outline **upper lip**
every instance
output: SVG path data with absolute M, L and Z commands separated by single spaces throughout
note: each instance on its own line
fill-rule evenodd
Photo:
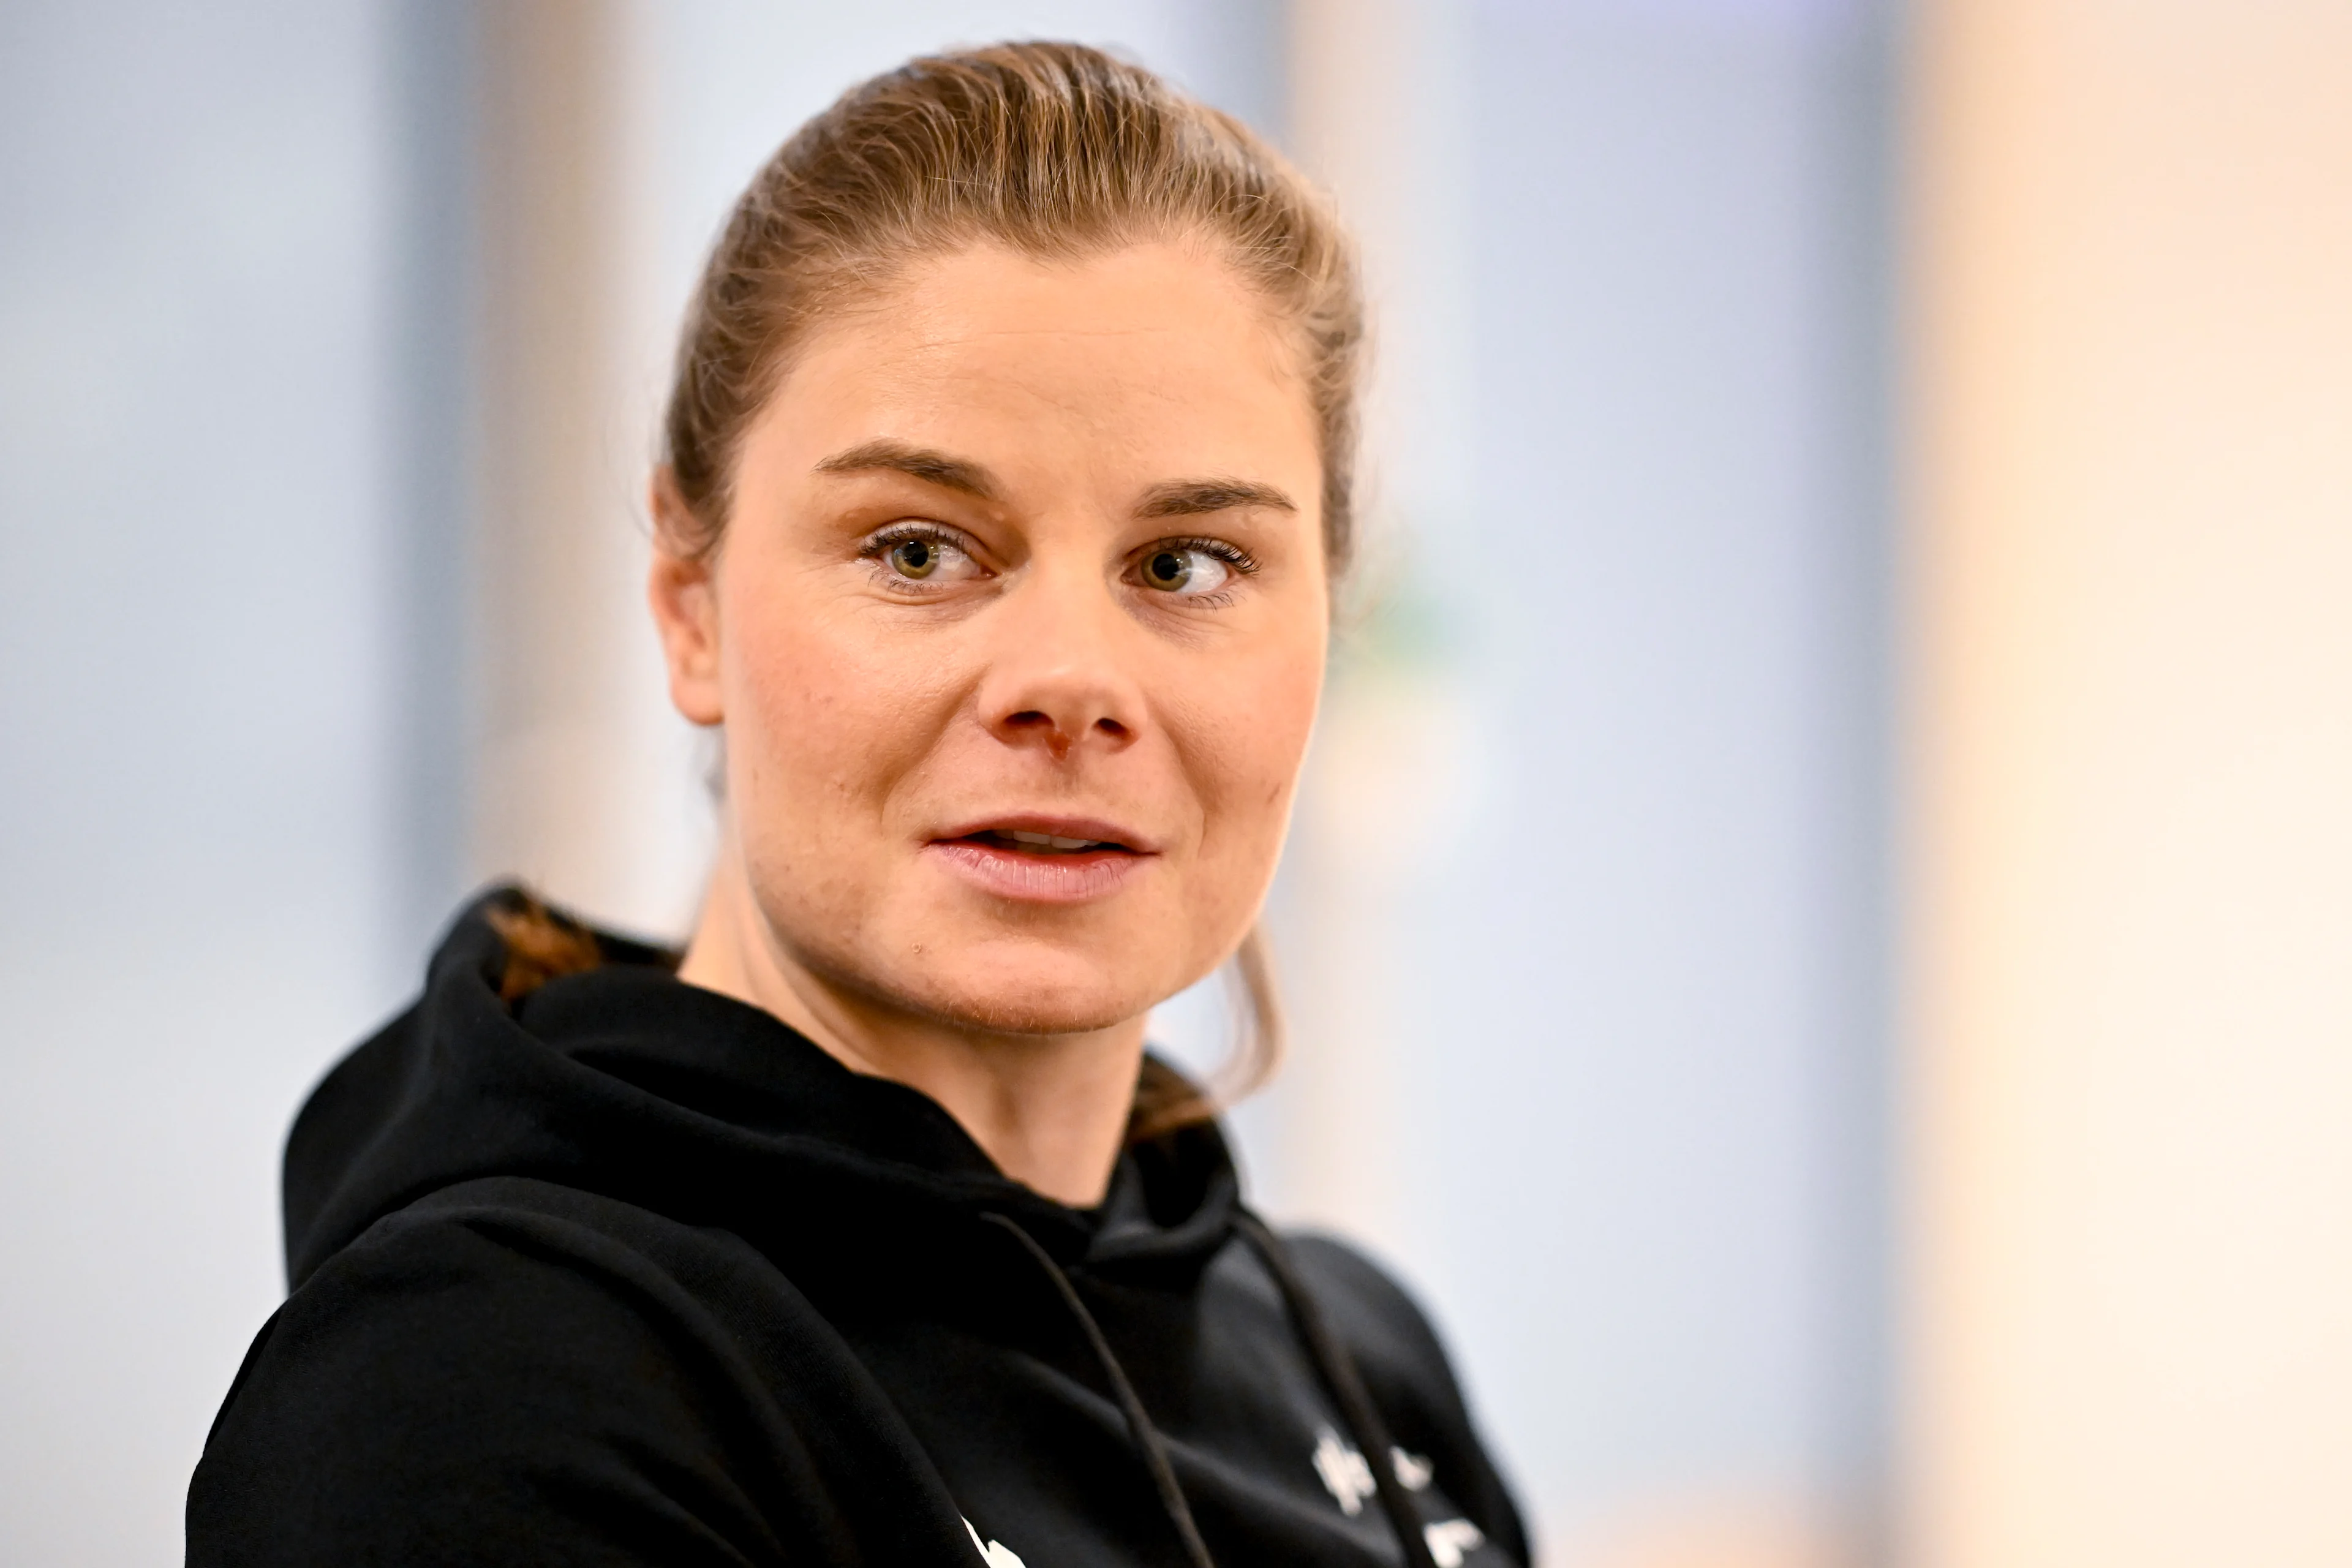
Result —
M 1102 819 L 1034 813 L 1016 812 L 975 818 L 935 834 L 935 841 L 952 840 L 986 833 L 1034 832 L 1064 838 L 1097 841 L 1140 854 L 1157 854 L 1158 847 L 1145 836 L 1129 827 Z

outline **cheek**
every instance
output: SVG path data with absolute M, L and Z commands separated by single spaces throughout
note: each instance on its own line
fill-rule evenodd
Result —
M 1321 687 L 1322 668 L 1319 643 L 1285 651 L 1282 657 L 1256 660 L 1221 686 L 1223 693 L 1189 705 L 1172 727 L 1180 731 L 1179 744 L 1200 784 L 1207 811 L 1202 847 L 1205 858 L 1229 864 L 1262 861 L 1268 876 L 1287 821 L 1290 801 L 1311 733 Z
M 730 780 L 739 784 L 741 826 L 750 833 L 787 821 L 879 816 L 898 782 L 920 763 L 934 742 L 944 712 L 953 707 L 950 676 L 936 658 L 923 658 L 835 612 L 794 613 L 738 605 L 726 640 L 725 669 Z

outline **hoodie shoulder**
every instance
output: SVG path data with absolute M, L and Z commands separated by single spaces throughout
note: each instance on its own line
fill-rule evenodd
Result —
M 1308 1233 L 1286 1237 L 1297 1268 L 1355 1361 L 1365 1385 L 1399 1446 L 1432 1461 L 1440 1482 L 1484 1533 L 1521 1563 L 1531 1561 L 1524 1523 L 1506 1483 L 1480 1439 L 1451 1362 L 1437 1333 L 1412 1296 L 1386 1271 L 1353 1246 L 1328 1235 Z
M 421 1001 L 401 1013 L 341 1058 L 317 1085 L 304 1103 L 289 1135 L 282 1163 L 282 1215 L 289 1278 L 299 1284 L 299 1245 L 316 1232 L 322 1214 L 344 1172 L 397 1120 L 404 1100 L 404 1080 L 413 1079 L 422 1068 Z
M 656 1268 L 604 1233 L 511 1194 L 451 1192 L 383 1220 L 314 1271 L 262 1332 L 209 1438 L 188 1494 L 188 1563 L 575 1562 L 596 1564 L 780 1563 L 786 1555 L 754 1499 L 761 1473 L 784 1458 L 741 1418 L 710 1419 L 740 1401 L 696 1353 L 696 1327 Z
M 878 1393 L 863 1388 L 846 1350 L 772 1265 L 732 1237 L 687 1227 L 612 1200 L 530 1180 L 498 1178 L 451 1187 L 382 1220 L 323 1263 L 263 1330 L 215 1427 L 189 1492 L 190 1564 L 380 1562 L 727 1564 L 917 1560 L 955 1521 L 943 1498 L 924 1508 L 921 1457 Z M 782 1405 L 746 1361 L 747 1331 L 792 1340 L 813 1376 Z M 857 1466 L 913 1478 L 891 1521 L 873 1520 Z

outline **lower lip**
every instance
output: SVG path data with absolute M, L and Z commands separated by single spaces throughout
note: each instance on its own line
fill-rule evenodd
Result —
M 953 871 L 984 891 L 1000 898 L 1030 903 L 1076 904 L 1106 897 L 1122 889 L 1152 857 L 1130 852 L 1107 850 L 1061 854 L 1036 854 L 1013 850 L 969 839 L 934 841 L 926 847 Z

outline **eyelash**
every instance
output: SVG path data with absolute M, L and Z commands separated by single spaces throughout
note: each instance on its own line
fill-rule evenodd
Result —
M 977 559 L 964 537 L 958 531 L 935 523 L 909 521 L 890 525 L 869 536 L 860 546 L 860 558 L 877 563 L 898 544 L 919 540 L 953 548 L 970 558 Z M 1163 549 L 1195 552 L 1221 561 L 1241 576 L 1255 575 L 1260 568 L 1258 561 L 1246 551 L 1226 541 L 1206 536 L 1181 536 L 1155 541 L 1136 553 L 1138 561 Z M 1203 607 L 1220 607 L 1231 602 L 1231 594 L 1221 591 L 1195 596 L 1194 603 Z M 916 584 L 892 577 L 891 584 L 898 592 L 918 594 L 923 591 Z
M 889 525 L 871 535 L 860 546 L 860 555 L 865 558 L 877 559 L 899 543 L 916 540 L 945 543 L 970 553 L 962 534 L 956 531 L 936 523 L 908 521 Z
M 1138 563 L 1164 550 L 1196 552 L 1225 563 L 1239 576 L 1255 575 L 1260 564 L 1250 553 L 1227 541 L 1203 536 L 1181 536 L 1154 542 L 1134 554 Z M 1234 601 L 1230 590 L 1223 589 L 1190 597 L 1189 607 L 1213 609 L 1224 607 Z
M 1254 575 L 1259 569 L 1259 563 L 1245 551 L 1229 542 L 1204 536 L 1173 538 L 1156 542 L 1137 553 L 1143 555 L 1168 549 L 1195 551 L 1223 562 L 1244 575 Z
M 867 537 L 859 548 L 860 558 L 877 563 L 878 573 L 895 592 L 919 596 L 928 591 L 920 583 L 895 576 L 878 567 L 884 557 L 900 544 L 918 540 L 954 549 L 974 562 L 979 558 L 961 531 L 936 523 L 911 521 L 891 524 Z

